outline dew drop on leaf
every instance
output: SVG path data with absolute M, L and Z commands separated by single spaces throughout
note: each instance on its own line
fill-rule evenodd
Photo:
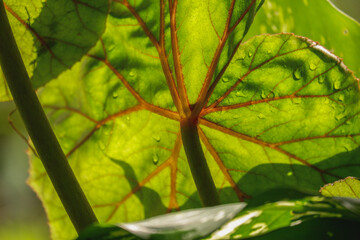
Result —
M 302 100 L 300 97 L 296 97 L 292 99 L 293 103 L 298 104 L 300 104 Z
M 116 92 L 115 91 L 112 95 L 113 99 L 119 98 L 118 97 L 118 93 Z
M 237 91 L 235 95 L 238 97 L 246 97 L 246 93 L 245 95 L 242 91 Z
M 301 69 L 296 69 L 294 73 L 293 72 L 293 76 L 294 80 L 298 80 L 301 79 L 302 76 Z
M 340 97 L 339 98 L 338 97 L 339 101 L 344 101 L 344 95 L 342 94 L 338 96 Z
M 223 80 L 222 81 L 225 83 L 229 82 L 229 79 L 225 77 L 221 79 Z
M 265 117 L 265 115 L 261 113 L 259 114 L 258 115 L 259 120 L 260 119 L 264 119 Z
M 345 123 L 348 125 L 352 124 L 351 123 L 350 119 L 349 121 L 348 119 Z
M 240 60 L 244 60 L 245 58 L 245 53 L 243 52 L 241 52 L 237 58 L 236 61 Z
M 133 70 L 132 69 L 129 73 L 130 78 L 131 77 L 135 77 L 136 76 L 136 72 Z
M 267 50 L 267 53 L 270 54 L 271 52 L 271 50 Z
M 267 97 L 264 91 L 262 91 L 261 96 L 262 99 L 265 99 Z
M 152 160 L 155 165 L 157 165 L 159 161 L 159 158 L 157 154 L 153 154 L 153 156 Z
M 248 54 L 249 58 L 250 57 L 253 55 L 250 51 Z
M 345 117 L 345 114 L 343 113 L 338 114 L 335 118 L 337 119 L 335 120 L 340 120 Z
M 317 66 L 313 63 L 310 63 L 310 70 L 314 71 L 315 69 L 316 71 Z
M 337 81 L 334 82 L 334 89 L 338 90 L 339 89 L 341 88 L 341 82 L 337 80 Z
M 287 176 L 292 176 L 293 174 L 292 170 L 291 172 L 290 170 L 287 174 Z
M 327 97 L 324 98 L 324 103 L 327 104 L 331 103 L 330 102 L 329 98 Z
M 156 135 L 152 136 L 153 138 L 156 142 L 160 142 L 161 141 L 161 137 L 159 135 Z
M 319 84 L 320 84 L 324 83 L 325 79 L 323 76 L 319 76 L 318 79 Z
M 352 150 L 350 146 L 345 144 L 343 147 L 344 147 L 347 152 L 350 152 Z

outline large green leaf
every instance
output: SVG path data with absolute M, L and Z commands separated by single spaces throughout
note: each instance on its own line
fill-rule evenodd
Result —
M 262 33 L 268 33 L 291 32 L 299 35 L 308 37 L 315 41 L 319 41 L 324 46 L 332 51 L 338 56 L 344 59 L 345 64 L 353 70 L 358 77 L 360 74 L 360 66 L 358 58 L 360 54 L 359 44 L 360 38 L 360 24 L 336 9 L 329 0 L 267 0 L 257 16 L 249 34 L 251 36 Z
M 357 80 L 338 58 L 311 40 L 290 34 L 264 35 L 256 37 L 241 45 L 241 41 L 262 1 L 138 1 L 114 1 L 105 32 L 98 44 L 70 71 L 66 72 L 38 92 L 69 161 L 100 221 L 109 223 L 134 221 L 173 211 L 201 206 L 182 145 L 179 121 L 186 111 L 199 111 L 199 132 L 206 158 L 220 196 L 222 203 L 242 201 L 267 190 L 281 186 L 315 192 L 324 184 L 349 175 L 360 175 L 360 161 L 358 157 L 359 126 L 359 89 Z M 54 239 L 70 239 L 75 233 L 39 160 L 32 157 L 30 183 L 45 205 Z
M 182 240 L 205 239 L 217 240 L 226 239 L 250 239 L 270 233 L 275 230 L 287 228 L 289 229 L 306 224 L 308 222 L 312 223 L 316 220 L 325 221 L 341 219 L 340 224 L 344 222 L 348 225 L 359 226 L 360 222 L 348 210 L 337 203 L 334 199 L 317 197 L 306 197 L 273 202 L 257 207 L 251 207 L 244 211 L 240 212 L 245 205 L 241 203 L 222 205 L 214 207 L 183 211 L 178 213 L 173 213 L 155 217 L 142 221 L 130 223 L 120 223 L 112 226 L 107 224 L 91 226 L 80 234 L 79 240 L 87 240 L 144 239 L 161 239 Z M 303 230 L 302 236 L 293 235 L 291 239 L 301 239 L 305 236 L 315 239 L 320 239 L 311 237 L 315 234 L 319 236 L 323 235 L 336 238 L 347 236 L 342 232 L 336 231 L 331 225 L 317 230 L 311 229 L 313 232 Z M 352 235 L 346 234 L 354 239 L 360 235 L 357 231 L 350 228 Z
M 353 177 L 347 177 L 347 178 L 337 181 L 333 183 L 330 183 L 324 186 L 320 189 L 320 191 L 323 196 L 332 197 L 342 197 L 355 198 L 360 199 L 360 181 L 357 179 Z
M 5 7 L 7 11 L 10 23 L 24 62 L 30 77 L 32 77 L 33 85 L 35 89 L 45 84 L 49 81 L 55 78 L 62 72 L 70 68 L 73 64 L 81 59 L 87 51 L 95 45 L 104 30 L 109 6 L 109 0 L 66 1 L 46 0 L 48 1 L 35 0 L 30 1 L 26 0 L 21 1 L 17 0 L 5 0 Z M 4 77 L 0 71 L 0 101 L 6 101 L 12 99 L 7 89 Z

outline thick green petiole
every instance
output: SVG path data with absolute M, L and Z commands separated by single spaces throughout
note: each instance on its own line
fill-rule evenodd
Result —
M 55 189 L 61 200 L 75 228 L 79 232 L 91 224 L 97 222 L 95 215 L 82 190 L 62 150 L 33 89 L 10 27 L 2 0 L 0 0 L 0 62 L 2 69 L 15 103 L 20 113 L 30 137 L 49 176 Z
M 182 139 L 185 151 L 192 174 L 196 186 L 202 202 L 204 206 L 210 206 L 219 205 L 220 203 L 219 197 L 213 180 L 202 149 L 199 137 L 198 130 L 197 119 L 186 118 L 188 119 L 181 120 L 181 129 Z

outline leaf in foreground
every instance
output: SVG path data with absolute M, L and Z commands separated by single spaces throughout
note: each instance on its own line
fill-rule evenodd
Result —
M 80 234 L 79 240 L 90 240 L 97 236 L 96 240 L 115 239 L 129 239 L 137 237 L 141 239 L 181 239 L 185 240 L 200 239 L 232 239 L 255 238 L 279 229 L 290 229 L 308 222 L 312 223 L 316 220 L 324 221 L 340 219 L 348 223 L 359 226 L 360 223 L 353 219 L 352 215 L 333 200 L 319 197 L 309 197 L 298 199 L 279 201 L 241 211 L 244 207 L 244 203 L 222 205 L 215 207 L 205 208 L 193 210 L 186 210 L 179 213 L 173 213 L 151 218 L 146 220 L 137 222 L 112 225 L 98 225 L 90 227 Z M 334 234 L 334 229 L 327 227 L 321 230 L 321 234 Z
M 108 19 L 106 32 L 96 46 L 74 68 L 48 84 L 39 94 L 69 161 L 100 221 L 110 223 L 135 221 L 172 211 L 201 207 L 186 159 L 181 140 L 179 120 L 183 109 L 192 110 L 193 105 L 201 106 L 199 114 L 199 132 L 205 154 L 222 203 L 242 201 L 267 190 L 281 186 L 315 192 L 324 184 L 349 175 L 359 175 L 360 166 L 358 151 L 360 111 L 358 83 L 354 76 L 338 58 L 319 45 L 307 39 L 288 34 L 258 36 L 239 46 L 260 2 L 247 1 L 248 5 L 237 8 L 230 22 L 220 16 L 227 16 L 228 8 L 214 1 L 207 4 L 200 2 L 181 1 L 177 7 L 176 18 L 170 18 L 169 7 L 165 2 L 140 2 L 135 6 L 126 1 L 115 1 Z M 58 239 L 69 239 L 75 234 L 39 160 L 32 157 L 30 184 L 39 195 L 47 210 L 53 238 Z M 191 13 L 203 22 L 194 21 L 186 16 Z

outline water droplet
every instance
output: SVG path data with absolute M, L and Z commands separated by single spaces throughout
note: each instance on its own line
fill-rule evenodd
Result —
M 337 119 L 335 120 L 340 120 L 345 117 L 345 114 L 343 113 L 338 114 L 335 118 Z
M 131 70 L 129 73 L 130 78 L 131 77 L 135 77 L 136 75 L 136 74 L 135 70 Z
M 161 141 L 161 137 L 158 135 L 154 135 L 153 138 L 156 142 L 160 142 Z
M 302 100 L 300 97 L 296 97 L 292 99 L 293 103 L 298 104 L 299 104 L 303 101 Z
M 244 60 L 245 58 L 245 53 L 243 52 L 241 52 L 238 56 L 236 60 Z
M 157 154 L 153 154 L 153 158 L 152 159 L 154 164 L 157 165 L 159 161 L 159 158 Z
M 267 53 L 270 54 L 271 52 L 271 50 L 267 50 Z
M 259 114 L 258 115 L 259 120 L 260 119 L 264 119 L 265 117 L 265 115 L 261 113 Z
M 324 83 L 325 79 L 323 76 L 319 76 L 318 79 L 319 84 L 320 84 Z
M 345 123 L 348 125 L 352 124 L 351 123 L 350 119 L 349 121 L 348 119 Z
M 126 116 L 126 120 L 129 121 L 130 121 L 130 116 Z
M 349 32 L 348 29 L 345 29 L 343 32 L 344 35 L 348 35 Z
M 265 90 L 262 90 L 261 97 L 263 99 L 265 99 L 267 97 L 264 91 Z
M 225 83 L 229 82 L 229 79 L 225 77 L 221 79 L 223 80 L 222 81 Z
M 339 98 L 338 97 L 339 101 L 344 101 L 344 95 L 342 94 L 338 96 L 340 97 Z
M 249 58 L 250 57 L 253 55 L 250 51 L 248 54 Z
M 333 237 L 334 234 L 331 232 L 327 232 L 327 234 L 329 237 Z
M 347 152 L 351 151 L 352 150 L 351 146 L 349 146 L 345 144 L 343 147 L 344 147 Z
M 287 174 L 287 176 L 292 176 L 293 174 L 292 170 L 291 172 L 290 170 Z
M 310 70 L 314 71 L 317 67 L 314 63 L 310 63 Z
M 238 97 L 246 97 L 246 93 L 245 95 L 242 91 L 237 91 L 235 95 Z
M 297 80 L 301 79 L 302 76 L 301 69 L 296 69 L 294 73 L 293 74 L 294 80 Z
M 112 95 L 113 99 L 119 98 L 118 97 L 118 93 L 116 92 L 115 91 Z
M 341 88 L 341 82 L 337 80 L 337 81 L 334 82 L 334 89 L 338 90 L 339 89 Z

